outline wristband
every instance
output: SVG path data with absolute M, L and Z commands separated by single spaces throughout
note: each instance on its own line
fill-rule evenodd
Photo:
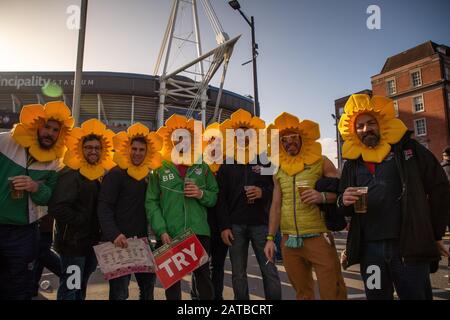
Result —
M 270 234 L 269 233 L 266 237 L 266 240 L 270 241 L 274 241 L 274 235 Z
M 322 203 L 325 204 L 327 203 L 327 199 L 326 194 L 325 192 L 321 192 L 322 198 Z

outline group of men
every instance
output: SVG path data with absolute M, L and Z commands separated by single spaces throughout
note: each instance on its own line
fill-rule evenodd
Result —
M 274 258 L 277 249 L 274 240 L 278 229 L 282 232 L 281 251 L 285 269 L 298 299 L 315 299 L 313 269 L 316 274 L 321 299 L 347 299 L 347 294 L 332 231 L 343 230 L 344 216 L 351 217 L 347 245 L 347 266 L 360 263 L 367 299 L 393 299 L 394 288 L 400 299 L 431 299 L 430 272 L 442 256 L 450 256 L 442 240 L 449 222 L 450 208 L 449 182 L 440 164 L 430 152 L 414 140 L 401 121 L 395 118 L 392 102 L 387 98 L 352 95 L 347 104 L 339 126 L 344 141 L 343 156 L 347 159 L 341 175 L 331 161 L 321 154 L 319 125 L 283 112 L 268 128 L 279 130 L 278 170 L 268 175 L 268 165 L 257 156 L 251 159 L 248 139 L 243 139 L 239 147 L 245 152 L 244 162 L 235 157 L 220 166 L 209 166 L 203 161 L 188 163 L 172 161 L 169 156 L 180 141 L 171 141 L 174 128 L 191 129 L 190 122 L 183 117 L 169 119 L 157 135 L 138 123 L 115 135 L 96 119 L 87 120 L 80 128 L 74 128 L 69 108 L 61 102 L 26 106 L 21 111 L 21 121 L 9 132 L 0 133 L 0 299 L 32 299 L 39 240 L 38 223 L 45 212 L 55 219 L 53 246 L 60 256 L 61 270 L 57 298 L 61 300 L 85 300 L 89 278 L 98 266 L 93 247 L 102 241 L 110 241 L 117 247 L 126 248 L 129 237 L 148 238 L 151 233 L 156 237 L 156 248 L 167 243 L 187 229 L 191 229 L 210 256 L 210 261 L 193 271 L 191 297 L 202 300 L 222 299 L 225 260 L 229 250 L 234 298 L 240 300 L 249 299 L 247 276 L 248 249 L 251 244 L 261 271 L 266 299 L 281 300 L 281 284 Z M 243 131 L 265 129 L 264 121 L 240 109 L 223 123 L 223 128 Z M 154 299 L 155 273 L 135 273 L 141 300 Z M 109 300 L 126 300 L 131 275 L 109 280 Z M 366 213 L 355 213 L 355 204 L 362 195 L 357 187 L 368 187 Z M 81 270 L 81 287 L 69 286 L 70 268 L 75 265 Z M 166 290 L 166 299 L 181 300 L 181 285 L 179 281 Z M 366 285 L 374 266 L 379 268 L 382 284 L 374 287 Z

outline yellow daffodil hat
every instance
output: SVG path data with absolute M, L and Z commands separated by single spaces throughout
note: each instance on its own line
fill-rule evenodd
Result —
M 12 134 L 12 138 L 20 145 L 25 148 L 29 148 L 29 153 L 37 160 L 41 162 L 47 162 L 62 158 L 66 150 L 65 143 L 65 138 L 67 134 L 72 128 L 74 124 L 74 120 L 72 116 L 69 108 L 63 101 L 52 101 L 44 105 L 38 104 L 25 105 L 20 112 L 20 122 L 13 127 Z M 57 140 L 51 148 L 47 149 L 41 148 L 38 141 L 38 128 L 49 120 L 53 120 L 58 121 L 61 125 L 61 130 Z
M 290 176 L 296 175 L 304 170 L 304 165 L 310 165 L 316 162 L 322 158 L 322 151 L 321 144 L 317 141 L 320 137 L 320 132 L 319 125 L 313 121 L 307 120 L 300 121 L 299 118 L 289 113 L 284 112 L 276 117 L 273 124 L 270 124 L 267 129 L 267 134 L 269 138 L 271 129 L 278 129 L 280 138 L 286 132 L 294 132 L 300 135 L 302 144 L 301 145 L 300 152 L 295 156 L 289 155 L 284 149 L 280 142 L 279 149 L 279 164 L 282 170 Z M 272 157 L 277 155 L 271 155 Z
M 163 141 L 163 144 L 161 152 L 163 160 L 165 160 L 177 164 L 181 164 L 189 166 L 193 165 L 197 160 L 201 158 L 203 147 L 207 144 L 202 140 L 203 127 L 201 122 L 192 118 L 189 119 L 184 116 L 176 114 L 172 114 L 166 121 L 164 126 L 159 128 L 157 132 Z M 172 140 L 172 133 L 178 129 L 183 129 L 188 130 L 191 135 L 191 157 L 186 161 L 181 157 L 172 160 L 172 151 L 174 147 L 174 144 Z M 198 138 L 194 133 L 194 129 L 196 125 L 199 131 L 198 134 Z M 195 143 L 199 143 L 198 148 L 194 148 Z M 193 140 L 197 139 L 197 141 Z M 197 154 L 193 153 L 197 152 Z
M 226 130 L 231 129 L 235 130 L 239 128 L 243 128 L 254 129 L 256 132 L 257 146 L 259 146 L 259 129 L 264 130 L 266 126 L 265 121 L 256 116 L 252 116 L 251 113 L 243 109 L 239 109 L 233 113 L 230 118 L 224 121 L 220 126 L 222 132 L 224 144 L 226 152 L 226 157 L 230 157 L 231 153 L 237 161 L 237 148 L 236 144 L 227 143 L 226 138 Z M 250 148 L 246 147 L 246 152 L 244 164 L 247 164 L 254 159 L 249 159 L 249 149 Z M 266 151 L 266 149 L 262 150 L 258 149 L 258 155 Z
M 146 177 L 149 173 L 150 169 L 154 170 L 158 168 L 162 165 L 162 158 L 160 152 L 162 145 L 162 139 L 156 132 L 152 132 L 144 125 L 138 122 L 129 127 L 126 132 L 122 131 L 118 133 L 113 137 L 114 153 L 113 161 L 122 169 L 127 169 L 128 175 L 139 181 Z M 131 143 L 133 139 L 139 137 L 144 137 L 147 143 L 147 152 L 144 161 L 138 166 L 133 165 L 131 161 L 130 154 Z
M 206 142 L 207 146 L 212 145 L 210 144 L 216 143 L 220 143 L 220 141 L 214 140 L 214 142 L 210 139 L 214 138 L 217 139 L 222 139 L 222 151 L 221 149 L 222 155 L 221 159 L 223 162 L 223 142 L 220 125 L 218 122 L 213 122 L 215 123 L 210 124 L 205 130 L 203 134 L 203 140 Z M 216 163 L 215 161 L 211 163 L 207 162 L 212 172 L 215 173 L 218 171 L 221 165 L 220 163 Z M 204 155 L 204 159 L 208 159 L 208 155 L 205 154 L 207 150 L 205 148 Z M 215 159 L 210 159 L 213 160 Z
M 348 100 L 344 108 L 344 113 L 341 117 L 339 123 L 339 130 L 344 141 L 342 152 L 343 157 L 347 159 L 358 159 L 361 155 L 364 161 L 379 163 L 387 156 L 391 149 L 391 145 L 399 142 L 407 130 L 403 122 L 395 117 L 395 112 L 392 100 L 381 96 L 373 96 L 371 99 L 368 95 L 362 94 L 353 94 Z M 362 114 L 370 114 L 377 120 L 380 132 L 380 140 L 378 145 L 374 148 L 370 148 L 363 143 L 356 134 L 355 123 L 356 118 Z
M 66 136 L 66 143 L 67 151 L 64 157 L 64 164 L 75 170 L 80 170 L 81 174 L 90 180 L 95 180 L 103 176 L 105 172 L 115 166 L 115 164 L 112 159 L 113 155 L 113 142 L 114 132 L 106 128 L 106 126 L 100 121 L 96 119 L 91 119 L 84 122 L 83 123 L 80 128 L 75 128 Z M 100 158 L 97 164 L 92 165 L 87 162 L 83 154 L 83 144 L 84 138 L 91 135 L 94 135 L 98 137 L 101 143 L 102 147 Z

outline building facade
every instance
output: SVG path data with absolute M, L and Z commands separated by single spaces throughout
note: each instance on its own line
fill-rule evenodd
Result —
M 450 47 L 429 41 L 388 58 L 379 74 L 371 77 L 373 95 L 386 96 L 394 100 L 394 105 L 397 115 L 406 125 L 410 130 L 414 132 L 413 137 L 430 150 L 441 161 L 442 151 L 445 147 L 450 145 L 450 120 L 449 116 L 450 106 Z

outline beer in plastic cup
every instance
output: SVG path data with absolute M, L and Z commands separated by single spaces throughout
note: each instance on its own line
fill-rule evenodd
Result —
M 23 197 L 23 190 L 16 190 L 14 187 L 13 183 L 14 177 L 9 177 L 8 179 L 11 191 L 10 189 L 10 192 L 11 198 L 16 200 L 17 199 L 22 199 Z
M 312 181 L 308 180 L 298 180 L 300 181 L 296 181 L 296 187 L 298 191 L 299 197 L 305 191 L 311 189 L 313 189 L 313 185 Z
M 252 200 L 248 199 L 247 195 L 247 191 L 253 186 L 244 186 L 245 194 L 247 199 L 247 203 L 249 204 L 253 204 L 254 202 L 254 200 Z
M 367 211 L 368 191 L 368 187 L 357 187 L 356 189 L 360 194 L 358 199 L 355 203 L 354 205 L 354 209 L 355 213 L 366 213 Z

